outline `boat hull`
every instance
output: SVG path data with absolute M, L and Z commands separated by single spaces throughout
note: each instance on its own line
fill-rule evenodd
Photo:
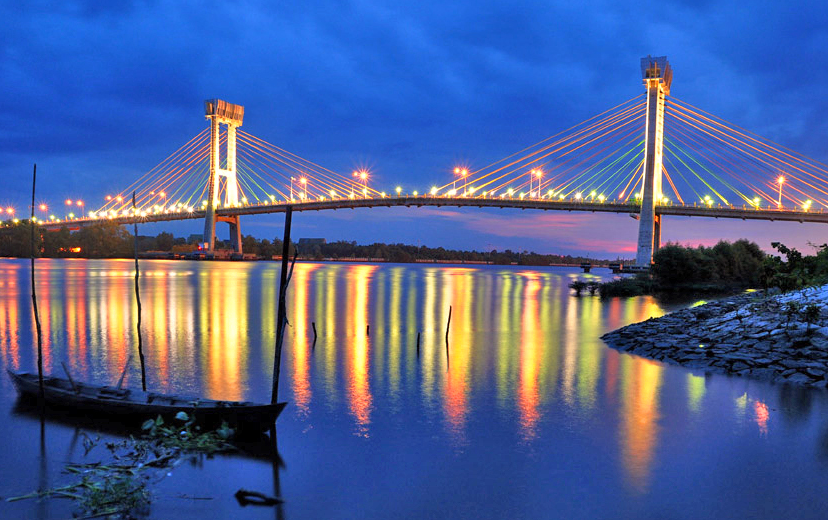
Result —
M 50 407 L 92 416 L 99 416 L 111 421 L 135 423 L 159 416 L 169 419 L 182 410 L 194 418 L 203 428 L 215 428 L 225 422 L 241 434 L 260 433 L 272 427 L 287 403 L 266 404 L 247 402 L 223 401 L 148 392 L 132 389 L 119 389 L 107 386 L 77 382 L 73 383 L 67 379 L 52 377 L 44 377 L 45 402 Z M 40 395 L 38 374 L 8 372 L 22 400 L 38 400 Z

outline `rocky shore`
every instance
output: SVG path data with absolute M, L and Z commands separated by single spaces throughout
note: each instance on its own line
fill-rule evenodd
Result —
M 656 360 L 711 372 L 754 378 L 777 383 L 787 383 L 825 388 L 828 382 L 828 285 L 789 293 L 772 295 L 761 292 L 753 292 L 691 308 L 681 310 L 661 317 L 630 325 L 606 334 L 602 338 L 610 347 Z

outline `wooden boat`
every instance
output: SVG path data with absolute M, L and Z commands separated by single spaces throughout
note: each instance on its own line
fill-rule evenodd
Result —
M 160 415 L 168 420 L 181 410 L 195 417 L 198 424 L 208 428 L 220 426 L 223 421 L 243 435 L 261 433 L 272 427 L 287 403 L 266 404 L 249 402 L 223 401 L 184 396 L 163 394 L 132 389 L 124 389 L 73 381 L 63 378 L 44 376 L 44 392 L 47 406 L 101 417 L 122 422 L 138 422 Z M 37 399 L 40 394 L 38 374 L 19 373 L 8 370 L 9 374 L 22 399 Z

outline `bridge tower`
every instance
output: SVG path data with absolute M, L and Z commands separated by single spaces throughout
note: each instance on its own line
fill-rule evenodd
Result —
M 237 168 L 236 163 L 236 128 L 242 126 L 244 111 L 243 106 L 233 104 L 217 99 L 205 100 L 205 117 L 210 120 L 211 130 L 210 161 L 210 170 L 208 184 L 208 193 L 204 233 L 203 239 L 206 245 L 206 250 L 212 252 L 215 246 L 215 232 L 216 222 L 228 222 L 230 227 L 230 239 L 236 252 L 242 253 L 242 247 L 239 216 L 216 216 L 216 207 L 220 204 L 226 207 L 238 205 L 238 183 L 236 177 Z M 226 169 L 221 169 L 220 125 L 226 125 Z M 219 200 L 222 176 L 224 180 L 224 201 Z
M 651 266 L 653 255 L 660 245 L 661 233 L 661 216 L 655 215 L 655 206 L 662 202 L 662 163 L 665 97 L 669 95 L 672 78 L 672 70 L 666 57 L 648 57 L 640 59 L 643 79 L 647 94 L 645 134 L 644 174 L 641 203 L 636 261 L 637 266 Z

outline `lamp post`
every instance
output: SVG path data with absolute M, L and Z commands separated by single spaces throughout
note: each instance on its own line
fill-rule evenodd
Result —
M 294 184 L 293 186 L 294 180 L 295 179 L 292 175 L 290 178 L 290 200 L 293 201 L 294 197 Z
M 540 198 L 541 182 L 541 178 L 543 174 L 542 170 L 539 168 L 530 170 L 530 179 L 529 194 L 530 198 L 537 195 L 537 198 Z M 533 190 L 533 177 L 537 179 L 537 194 Z
M 303 177 L 299 179 L 301 183 L 303 188 L 302 200 L 308 199 L 307 198 L 307 178 Z
M 785 181 L 785 177 L 780 175 L 777 180 L 779 186 L 778 197 L 777 207 L 780 209 L 782 208 L 782 188 Z

